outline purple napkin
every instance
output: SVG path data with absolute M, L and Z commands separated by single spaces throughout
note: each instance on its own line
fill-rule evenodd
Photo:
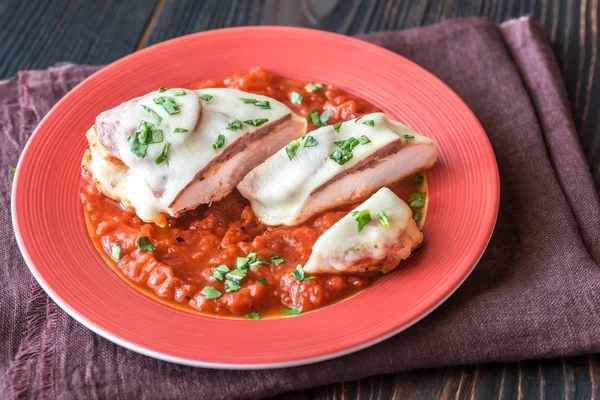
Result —
M 249 371 L 208 370 L 170 364 L 130 352 L 96 335 L 66 315 L 45 294 L 27 270 L 13 236 L 9 212 L 12 177 L 7 170 L 14 165 L 33 128 L 58 99 L 97 68 L 93 67 L 65 65 L 45 71 L 23 71 L 17 79 L 0 82 L 0 132 L 4 141 L 0 149 L 0 231 L 0 397 L 53 398 L 231 398 L 264 396 L 306 387 L 417 368 L 571 355 L 600 351 L 600 205 L 575 132 L 559 70 L 542 28 L 526 19 L 497 26 L 485 19 L 467 19 L 401 32 L 378 33 L 362 37 L 412 59 L 442 79 L 466 101 L 482 123 L 494 147 L 500 168 L 502 196 L 497 226 L 489 246 L 478 267 L 451 299 L 416 326 L 378 345 L 338 359 L 307 366 L 275 370 Z

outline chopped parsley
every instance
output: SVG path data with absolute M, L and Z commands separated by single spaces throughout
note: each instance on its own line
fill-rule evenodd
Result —
M 172 89 L 171 92 L 174 96 L 181 96 L 186 95 L 186 92 L 182 89 Z
M 414 139 L 415 137 L 414 135 L 410 135 L 406 134 L 402 136 L 405 137 L 403 138 L 410 140 L 410 139 Z
M 313 136 L 309 135 L 305 135 L 300 139 L 301 143 L 302 141 L 303 147 L 314 147 L 318 145 L 318 142 Z
M 174 129 L 174 133 L 184 133 L 188 132 L 188 129 L 183 128 L 179 128 L 179 127 Z
M 384 211 L 385 210 L 380 210 L 377 216 L 379 220 L 384 227 L 389 228 L 391 224 L 389 219 Z
M 146 106 L 142 105 L 142 106 L 147 113 L 154 119 L 157 125 L 158 125 L 161 123 L 162 119 L 154 110 Z
M 285 263 L 285 259 L 284 261 L 279 255 L 276 254 L 272 256 L 271 255 L 270 259 L 273 264 L 278 265 Z
M 242 123 L 241 121 L 236 119 L 236 120 L 231 121 L 226 127 L 226 129 L 233 131 L 237 130 L 242 128 Z
M 360 121 L 363 117 L 363 116 L 356 118 L 354 122 L 356 123 Z
M 339 133 L 339 131 L 343 123 L 342 122 L 339 122 L 334 124 L 333 123 L 333 127 L 335 131 Z
M 215 299 L 221 297 L 221 292 L 215 288 L 211 286 L 205 286 L 203 290 L 201 292 L 206 298 L 207 299 Z
M 216 139 L 215 143 L 211 144 L 211 147 L 215 150 L 217 150 L 223 147 L 225 142 L 225 137 L 223 134 L 219 134 Z
M 162 150 L 155 160 L 156 165 L 158 165 L 165 161 L 167 158 L 167 154 L 170 148 L 171 144 L 168 142 L 167 141 L 164 145 Z
M 334 143 L 338 148 L 343 150 L 352 151 L 360 142 L 359 140 L 353 137 L 349 138 L 345 140 L 339 141 L 334 142 Z
M 217 266 L 212 269 L 212 278 L 213 278 L 219 281 L 223 281 L 224 277 L 226 273 L 230 272 L 229 268 L 224 264 L 222 264 Z
M 315 279 L 315 277 L 313 276 L 307 276 L 305 275 L 305 271 L 303 270 L 302 265 L 297 265 L 296 270 L 292 271 L 290 275 L 297 279 L 300 283 L 301 282 L 308 280 Z
M 179 107 L 176 103 L 174 98 L 169 96 L 160 96 L 162 97 L 155 98 L 153 99 L 154 103 L 161 105 L 166 112 L 170 115 L 178 114 L 180 112 L 180 108 Z
M 363 135 L 358 138 L 359 143 L 363 145 L 370 143 L 371 143 L 371 141 L 367 136 Z
M 407 201 L 410 207 L 415 208 L 421 208 L 425 206 L 426 194 L 425 192 L 411 192 Z
M 127 140 L 130 151 L 136 156 L 140 158 L 144 158 L 146 154 L 148 147 L 148 145 L 140 143 L 137 132 L 134 135 L 130 136 Z
M 227 273 L 226 278 L 232 280 L 240 281 L 244 278 L 246 277 L 247 273 L 248 270 L 244 268 L 237 268 Z
M 229 293 L 238 291 L 241 289 L 240 282 L 236 280 L 234 280 L 227 278 L 224 285 L 225 287 L 225 292 Z
M 415 176 L 413 181 L 415 185 L 419 185 L 423 184 L 424 180 L 424 176 L 419 174 L 420 175 Z
M 319 91 L 323 89 L 324 87 L 325 86 L 321 83 L 309 83 L 305 85 L 305 89 L 310 92 Z
M 256 312 L 250 312 L 246 314 L 245 314 L 244 318 L 252 320 L 257 320 L 261 318 L 260 314 Z
M 286 147 L 286 152 L 288 156 L 288 157 L 291 161 L 295 156 L 297 151 L 300 146 L 300 142 L 297 140 L 292 140 Z
M 330 156 L 330 160 L 331 159 L 340 165 L 343 165 L 353 158 L 353 155 L 351 151 L 348 151 L 340 149 L 336 149 Z
M 260 265 L 266 265 L 270 264 L 266 261 L 262 260 L 257 260 L 255 261 L 250 263 L 249 266 L 250 268 L 254 268 Z
M 367 210 L 357 211 L 353 211 L 351 214 L 352 218 L 357 222 L 358 226 L 358 232 L 360 233 L 363 229 L 371 220 L 370 212 L 367 208 Z
M 248 104 L 252 104 L 262 109 L 271 109 L 269 101 L 263 101 L 254 99 L 246 98 L 240 98 L 244 103 Z
M 292 316 L 299 315 L 301 312 L 302 314 L 302 309 L 293 306 L 289 306 L 289 307 L 280 311 L 281 314 L 285 316 Z
M 203 100 L 208 102 L 209 101 L 215 96 L 208 94 L 202 94 L 204 95 L 199 95 L 199 98 Z
M 251 258 L 247 257 L 237 257 L 236 264 L 236 268 L 241 269 L 247 268 L 252 261 L 251 262 Z
M 147 236 L 142 235 L 137 238 L 135 244 L 136 242 L 136 245 L 140 251 L 145 252 L 155 251 L 156 249 L 150 242 L 150 241 Z
M 257 282 L 263 285 L 267 285 L 268 283 L 266 279 L 267 278 L 261 277 L 260 277 L 256 279 L 256 283 Z
M 112 256 L 113 260 L 118 261 L 121 259 L 122 252 L 122 248 L 116 244 L 113 243 L 111 249 L 111 258 Z
M 302 102 L 303 96 L 300 94 L 296 92 L 292 92 L 290 98 L 291 103 L 294 104 L 301 104 Z
M 257 127 L 260 126 L 265 123 L 269 121 L 268 120 L 267 118 L 260 118 L 258 119 L 248 120 L 242 121 L 245 123 L 249 125 Z
M 11 168 L 10 166 L 9 171 L 11 174 L 15 174 L 16 172 L 16 168 L 12 167 Z
M 412 215 L 412 218 L 417 222 L 421 220 L 422 218 L 422 213 L 418 211 L 414 211 Z
M 372 127 L 376 126 L 375 125 L 375 124 L 374 120 L 366 120 L 362 122 L 362 124 Z
M 141 121 L 137 131 L 133 134 L 137 136 L 138 142 L 143 145 L 151 144 L 155 143 L 159 143 L 163 141 L 163 131 L 154 127 L 154 125 L 145 121 Z
M 158 90 L 159 93 L 165 92 L 167 89 L 163 87 L 160 87 Z
M 330 111 L 326 110 L 319 116 L 318 110 L 317 109 L 313 109 L 306 115 L 306 120 L 312 122 L 314 126 L 319 127 L 326 126 L 326 122 L 328 121 L 330 115 Z

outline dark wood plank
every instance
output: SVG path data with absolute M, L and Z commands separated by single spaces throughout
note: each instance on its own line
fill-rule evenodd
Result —
M 80 63 L 103 64 L 113 61 L 137 49 L 188 33 L 231 26 L 252 25 L 289 25 L 309 27 L 350 34 L 417 27 L 456 17 L 487 16 L 497 23 L 529 13 L 540 21 L 545 27 L 562 70 L 578 130 L 597 183 L 600 188 L 600 115 L 597 111 L 600 101 L 600 62 L 598 58 L 598 0 L 251 0 L 132 0 L 128 1 L 110 0 L 99 1 L 89 0 L 0 0 L 0 79 L 14 75 L 19 69 L 47 67 L 57 62 L 67 60 Z M 358 398 L 363 399 L 426 399 L 434 398 L 480 399 L 549 399 L 560 398 L 575 399 L 600 398 L 600 355 L 564 359 L 491 364 L 417 371 L 367 378 L 359 381 L 341 383 L 284 394 L 277 398 L 316 399 Z
M 0 6 L 0 79 L 12 76 L 20 69 L 28 69 L 45 68 L 62 61 L 91 64 L 103 64 L 113 61 L 134 51 L 138 40 L 151 13 L 155 0 L 122 1 L 118 0 L 88 1 L 2 0 Z

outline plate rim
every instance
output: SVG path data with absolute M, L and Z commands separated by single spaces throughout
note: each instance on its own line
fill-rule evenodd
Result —
M 60 306 L 67 314 L 93 332 L 116 344 L 143 355 L 177 364 L 196 367 L 238 370 L 283 368 L 310 364 L 339 357 L 359 351 L 384 341 L 411 327 L 429 315 L 454 294 L 470 275 L 479 262 L 489 244 L 498 218 L 500 195 L 500 184 L 497 160 L 491 144 L 495 176 L 494 188 L 497 195 L 493 200 L 494 218 L 492 226 L 489 230 L 487 240 L 476 261 L 453 288 L 431 308 L 413 320 L 388 333 L 347 349 L 318 356 L 273 363 L 217 363 L 171 356 L 133 343 L 101 328 L 75 310 L 54 291 L 35 266 L 22 236 L 21 227 L 17 221 L 18 213 L 15 198 L 19 181 L 19 171 L 23 159 L 30 149 L 35 135 L 39 135 L 47 119 L 60 108 L 62 103 L 68 101 L 82 84 L 100 74 L 105 74 L 140 55 L 167 46 L 172 46 L 180 41 L 197 40 L 210 35 L 216 35 L 231 31 L 247 31 L 278 30 L 304 32 L 308 31 L 350 42 L 360 42 L 360 45 L 375 48 L 380 52 L 385 52 L 419 69 L 421 74 L 428 74 L 430 79 L 435 79 L 438 85 L 443 85 L 470 113 L 481 131 L 485 133 L 484 128 L 468 105 L 443 81 L 416 63 L 388 49 L 362 40 L 337 33 L 302 27 L 280 26 L 246 26 L 214 29 L 181 36 L 158 43 L 127 55 L 106 65 L 78 84 L 57 102 L 41 120 L 33 131 L 22 151 L 17 166 L 17 172 L 14 177 L 11 192 L 11 218 L 16 240 L 27 267 L 42 288 L 56 304 Z M 489 144 L 489 137 L 485 136 Z

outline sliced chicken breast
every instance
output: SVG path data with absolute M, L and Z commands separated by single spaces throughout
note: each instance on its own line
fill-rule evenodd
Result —
M 104 194 L 134 208 L 142 220 L 164 225 L 167 215 L 175 217 L 199 205 L 219 200 L 228 194 L 248 172 L 293 139 L 302 135 L 306 128 L 306 121 L 295 114 L 283 104 L 271 98 L 231 89 L 215 88 L 195 91 L 184 89 L 172 89 L 157 91 L 122 104 L 99 115 L 94 126 L 86 134 L 90 147 L 83 160 L 83 165 L 91 174 Z
M 401 261 L 406 259 L 422 244 L 423 236 L 412 216 L 412 209 L 388 188 L 382 188 L 367 200 L 332 226 L 320 236 L 314 245 L 310 258 L 303 268 L 307 273 L 330 273 L 339 274 L 344 273 L 389 272 L 396 268 Z
M 250 172 L 237 186 L 241 194 L 250 201 L 253 210 L 263 223 L 270 225 L 293 225 L 298 224 L 318 213 L 343 204 L 363 199 L 377 190 L 433 165 L 437 157 L 437 148 L 432 140 L 415 132 L 405 125 L 392 121 L 384 113 L 373 113 L 354 120 L 318 129 L 298 140 L 293 141 Z

